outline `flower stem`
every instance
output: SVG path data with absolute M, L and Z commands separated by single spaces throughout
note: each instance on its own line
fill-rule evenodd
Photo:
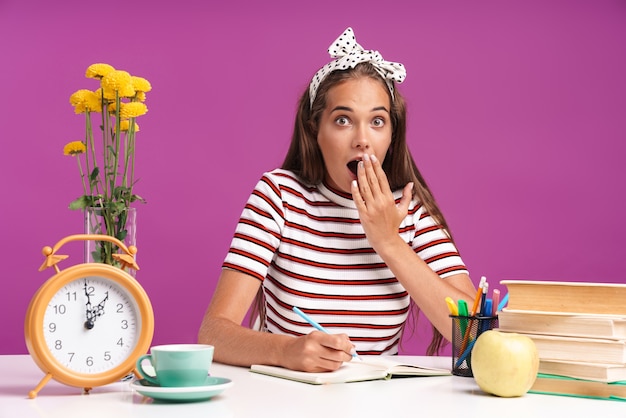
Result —
M 120 147 L 120 112 L 121 102 L 118 90 L 116 91 L 115 98 L 116 103 L 115 114 L 115 142 L 114 161 L 112 173 L 112 184 L 111 188 L 114 189 L 115 185 L 117 182 L 117 176 L 118 174 L 117 169 L 119 161 Z

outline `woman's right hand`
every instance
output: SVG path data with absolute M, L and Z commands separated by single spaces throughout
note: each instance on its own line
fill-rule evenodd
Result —
M 309 372 L 323 372 L 337 370 L 343 363 L 351 360 L 354 346 L 346 334 L 328 334 L 315 330 L 306 335 L 293 338 L 292 341 L 287 343 L 284 348 L 284 367 L 295 370 L 299 370 Z

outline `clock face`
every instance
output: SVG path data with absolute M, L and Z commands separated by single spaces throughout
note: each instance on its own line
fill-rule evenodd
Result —
M 102 373 L 115 368 L 127 359 L 137 344 L 142 324 L 139 306 L 132 294 L 115 281 L 101 277 L 83 277 L 70 281 L 56 292 L 50 299 L 43 316 L 43 337 L 50 354 L 62 365 L 68 369 L 79 373 L 92 374 Z

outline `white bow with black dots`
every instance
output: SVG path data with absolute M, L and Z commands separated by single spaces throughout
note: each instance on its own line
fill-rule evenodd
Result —
M 349 68 L 353 68 L 358 64 L 364 62 L 370 62 L 385 81 L 393 99 L 394 95 L 393 81 L 398 83 L 402 83 L 406 77 L 406 70 L 403 64 L 393 62 L 385 61 L 378 51 L 370 50 L 365 50 L 357 43 L 353 30 L 349 27 L 329 47 L 328 52 L 334 60 L 324 66 L 316 73 L 311 81 L 309 88 L 311 107 L 315 99 L 319 86 L 326 76 L 332 72 L 338 70 L 344 70 Z

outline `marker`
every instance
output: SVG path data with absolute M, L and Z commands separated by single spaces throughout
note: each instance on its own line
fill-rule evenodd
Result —
M 448 307 L 449 311 L 452 316 L 458 316 L 459 314 L 458 309 L 456 305 L 451 297 L 447 297 L 446 296 L 445 301 Z
M 490 317 L 493 310 L 493 303 L 492 299 L 488 298 L 485 301 L 485 310 L 484 308 L 485 313 L 481 316 L 486 317 Z
M 466 301 L 462 299 L 461 298 L 458 302 L 458 313 L 459 317 L 465 317 L 461 319 L 460 318 L 459 322 L 461 334 L 461 338 L 464 338 L 467 327 L 467 318 L 469 314 L 468 309 L 468 307 Z
M 327 334 L 331 333 L 323 327 L 298 308 L 295 305 L 292 309 L 292 310 L 301 317 L 307 322 L 315 328 L 320 331 Z M 355 349 L 353 349 L 353 352 L 351 352 L 352 357 L 361 360 L 357 353 Z
M 493 299 L 491 316 L 496 316 L 498 311 L 498 308 L 500 300 L 500 290 L 494 288 L 493 292 L 492 301 Z

